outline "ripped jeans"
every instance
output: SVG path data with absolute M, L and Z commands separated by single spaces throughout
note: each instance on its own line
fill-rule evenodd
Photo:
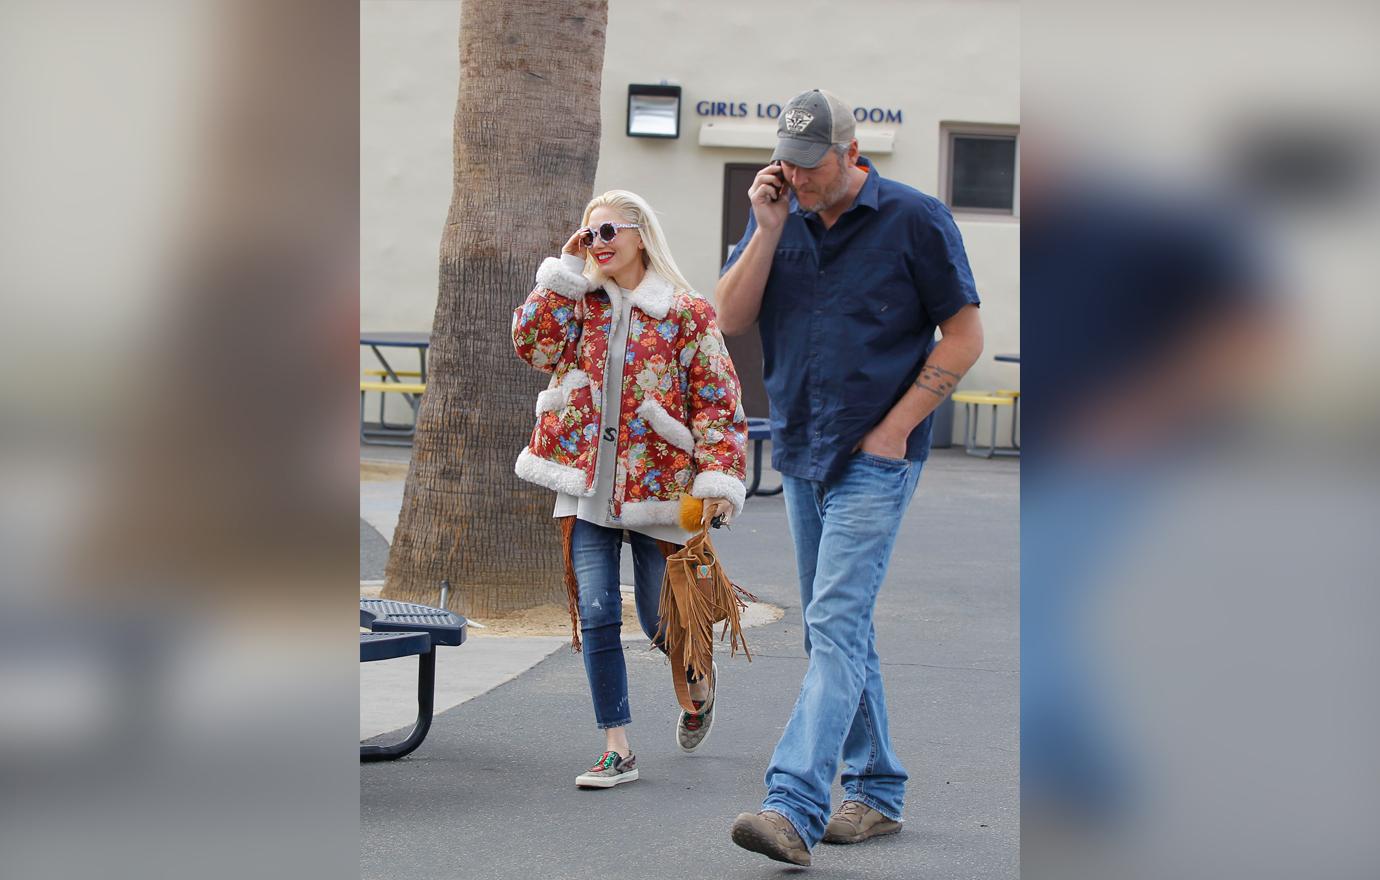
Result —
M 597 727 L 603 729 L 626 726 L 631 722 L 626 667 L 621 637 L 622 615 L 622 597 L 620 591 L 620 556 L 624 530 L 607 528 L 576 519 L 572 538 L 572 556 L 579 589 L 578 601 L 584 662 L 593 700 Z M 659 623 L 659 602 L 665 567 L 665 558 L 655 539 L 629 530 L 633 555 L 636 608 L 641 629 L 654 642 Z

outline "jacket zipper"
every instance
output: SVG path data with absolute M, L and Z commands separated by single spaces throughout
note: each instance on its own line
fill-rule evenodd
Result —
M 606 345 L 606 353 L 601 393 L 600 430 L 600 447 L 603 443 L 603 429 L 608 426 L 604 424 L 608 405 L 608 383 L 612 353 L 612 345 Z M 608 501 L 608 516 L 611 521 L 618 521 L 619 517 L 615 513 L 615 499 L 618 493 L 617 422 L 612 425 L 615 431 L 613 459 L 610 465 L 613 469 L 611 492 Z M 610 299 L 610 342 L 621 315 L 615 314 Z M 621 419 L 622 382 L 620 377 L 619 387 L 616 391 L 616 397 Z M 623 358 L 626 367 L 627 338 L 625 334 Z M 599 461 L 600 450 L 596 450 L 596 473 Z M 619 305 L 621 310 L 621 296 Z

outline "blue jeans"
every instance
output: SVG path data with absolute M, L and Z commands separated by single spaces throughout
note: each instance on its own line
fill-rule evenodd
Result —
M 624 530 L 607 528 L 576 519 L 572 540 L 572 555 L 578 586 L 578 604 L 584 661 L 599 729 L 625 726 L 631 722 L 626 669 L 621 638 L 622 614 L 620 586 L 620 556 Z M 654 539 L 629 530 L 633 554 L 636 609 L 641 627 L 646 635 L 654 641 L 659 624 L 659 602 L 665 567 L 665 557 Z
M 830 811 L 830 789 L 841 758 L 844 799 L 861 801 L 894 820 L 901 820 L 907 774 L 891 747 L 873 617 L 876 600 L 886 572 L 901 518 L 914 493 L 924 463 L 889 459 L 857 452 L 836 479 L 826 483 L 784 476 L 786 507 L 797 555 L 808 665 L 799 697 L 765 776 L 768 793 L 762 807 L 789 818 L 807 846 L 813 847 L 823 836 Z

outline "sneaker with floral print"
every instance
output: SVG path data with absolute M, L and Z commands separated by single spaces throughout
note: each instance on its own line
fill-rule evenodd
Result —
M 676 739 L 678 747 L 686 753 L 693 752 L 706 741 L 713 723 L 717 680 L 717 663 L 712 665 L 709 692 L 704 700 L 692 701 L 698 710 L 694 713 L 681 710 L 676 729 Z
M 630 754 L 625 758 L 615 751 L 605 751 L 590 769 L 576 778 L 577 786 L 585 788 L 607 788 L 636 780 L 638 776 L 635 756 Z

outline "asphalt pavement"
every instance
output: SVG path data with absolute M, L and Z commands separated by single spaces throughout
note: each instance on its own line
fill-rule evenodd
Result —
M 630 734 L 641 779 L 609 790 L 579 790 L 572 781 L 601 751 L 580 656 L 561 649 L 507 682 L 438 715 L 426 743 L 405 760 L 361 765 L 361 876 L 370 880 L 656 878 L 758 878 L 803 873 L 820 878 L 1016 878 L 1019 874 L 1019 596 L 1019 461 L 983 461 L 953 450 L 934 450 L 901 530 L 876 616 L 893 742 L 910 775 L 903 832 L 855 846 L 818 845 L 808 870 L 777 863 L 732 845 L 727 830 L 737 812 L 758 810 L 764 791 L 762 775 L 794 703 L 806 668 L 793 554 L 781 496 L 751 499 L 742 518 L 714 539 L 731 577 L 762 599 L 786 609 L 781 621 L 747 631 L 754 660 L 720 655 L 721 680 L 715 729 L 699 753 L 684 756 L 673 743 L 677 710 L 666 663 L 640 641 L 626 644 L 633 718 Z

